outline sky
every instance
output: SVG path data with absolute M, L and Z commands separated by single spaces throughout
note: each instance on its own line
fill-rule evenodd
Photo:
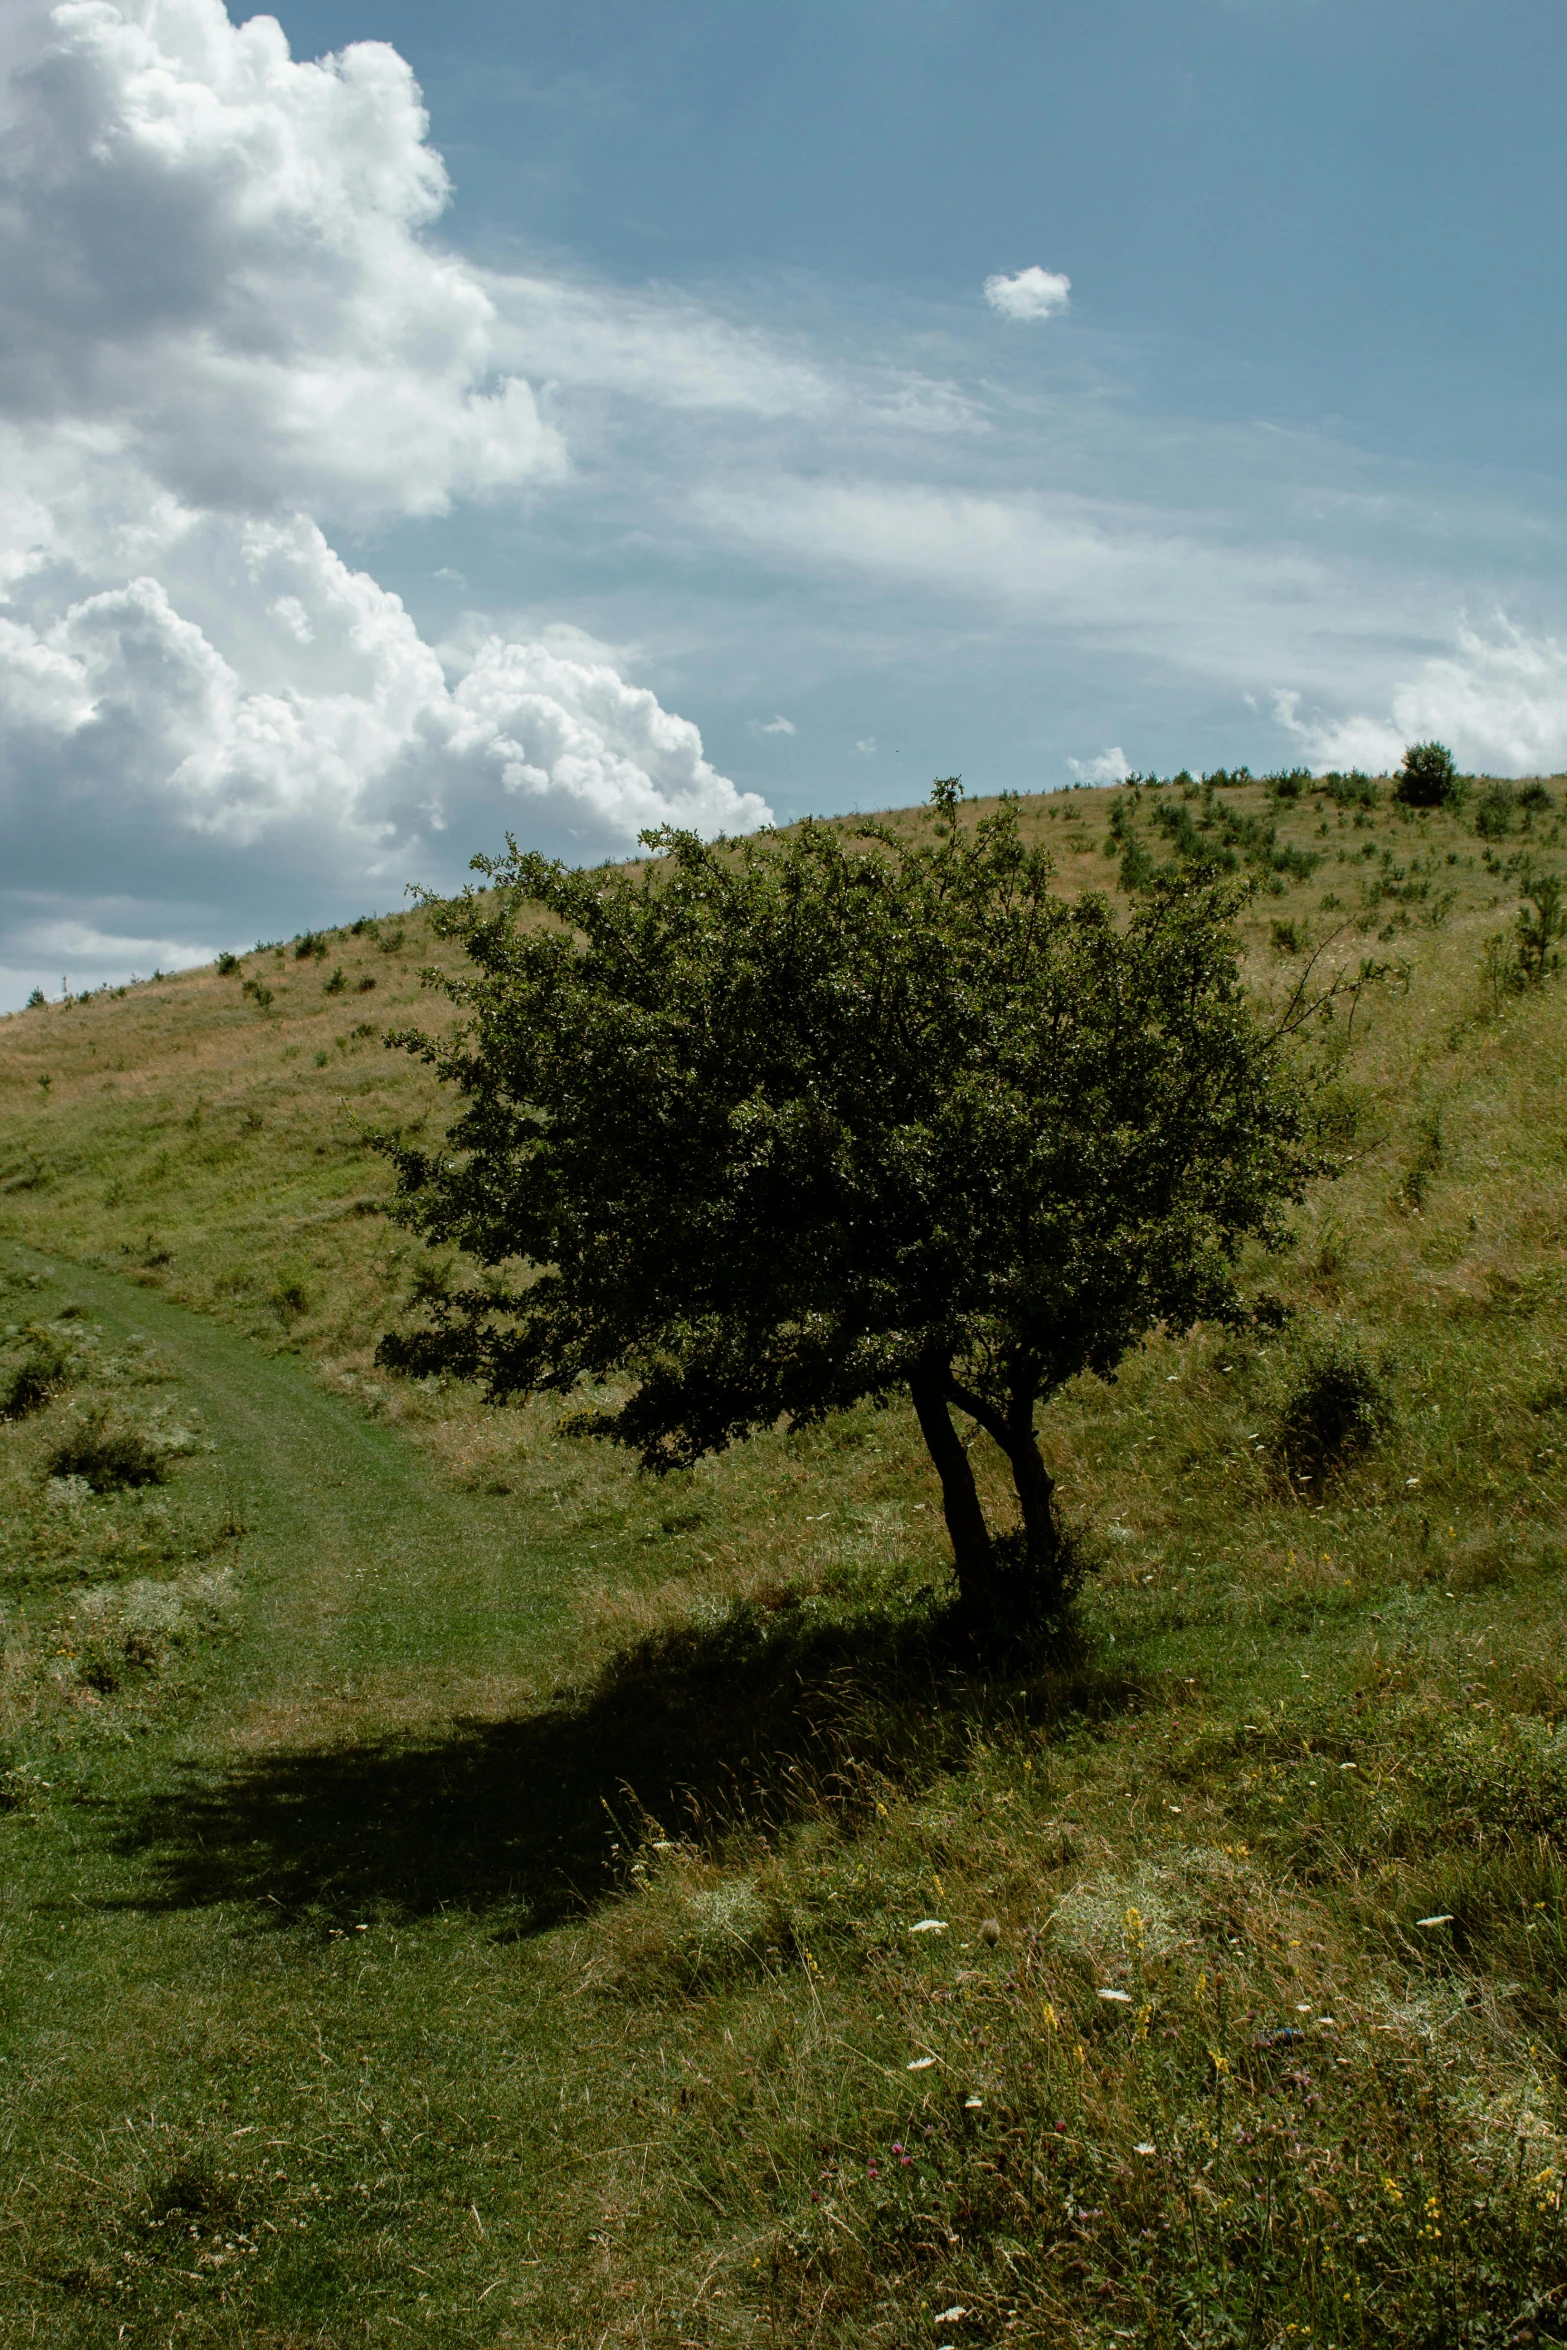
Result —
M 399 904 L 409 883 L 451 889 L 504 835 L 575 861 L 623 855 L 651 824 L 733 832 L 810 813 L 906 804 L 955 771 L 972 791 L 1035 790 L 1177 767 L 1395 765 L 1404 742 L 1439 736 L 1471 770 L 1514 775 L 1567 768 L 1567 153 L 1559 134 L 1567 24 L 1558 0 L 1202 0 L 572 0 L 305 0 L 249 20 L 212 0 L 11 0 L 0 20 L 0 1010 Z

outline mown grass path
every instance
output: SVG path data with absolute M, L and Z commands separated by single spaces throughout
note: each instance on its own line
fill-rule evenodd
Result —
M 309 1368 L 119 1278 L 11 1249 L 13 1267 L 45 1275 L 41 1311 L 75 1300 L 111 1337 L 151 1340 L 214 1447 L 175 1476 L 242 1519 L 236 1632 L 210 1652 L 185 1696 L 124 1726 L 107 1700 L 47 1767 L 47 1800 L 1 1820 L 0 1967 L 8 2225 L 0 2252 L 0 2322 L 37 2342 L 289 2341 L 336 2341 L 353 2300 L 352 2339 L 379 2338 L 377 2308 L 415 2310 L 427 2341 L 507 2339 L 509 2298 L 475 2299 L 497 2275 L 492 2241 L 447 2219 L 483 2197 L 503 2246 L 509 2233 L 472 2169 L 475 2148 L 504 2131 L 513 2163 L 534 2126 L 509 2112 L 519 2060 L 549 2064 L 558 2025 L 538 2012 L 553 1961 L 500 1913 L 519 1830 L 550 1850 L 551 1789 L 529 1790 L 529 1760 L 496 1729 L 558 1670 L 573 1570 L 567 1544 L 527 1520 L 525 1501 L 443 1491 L 407 1439 L 321 1387 Z
M 267 1353 L 225 1325 L 116 1276 L 13 1252 L 28 1269 L 52 1271 L 51 1296 L 79 1300 L 114 1338 L 139 1333 L 154 1343 L 198 1405 L 216 1451 L 214 1469 L 244 1523 L 245 1625 L 223 1680 L 229 1710 L 270 1701 L 289 1706 L 326 1687 L 340 1699 L 372 1676 L 387 1702 L 438 1704 L 441 1693 L 459 1694 L 453 1675 L 475 1695 L 491 1676 L 506 1680 L 545 1666 L 557 1651 L 569 1562 L 546 1528 L 524 1522 L 525 1502 L 511 1495 L 458 1495 L 440 1488 L 414 1446 L 346 1399 L 330 1393 L 299 1358 Z

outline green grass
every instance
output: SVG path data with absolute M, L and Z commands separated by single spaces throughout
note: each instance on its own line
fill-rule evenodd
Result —
M 968 1673 L 947 1638 L 938 1494 L 907 1414 L 859 1412 L 655 1485 L 539 1407 L 488 1414 L 460 1389 L 397 1385 L 372 1367 L 374 1338 L 445 1277 L 375 1212 L 387 1186 L 365 1130 L 440 1118 L 422 1073 L 353 1028 L 406 1015 L 424 931 L 352 935 L 0 1024 L 0 1399 L 33 1367 L 0 1431 L 6 2171 L 0 2315 L 17 2339 L 57 2344 L 650 2343 L 1491 2344 L 1565 2335 L 1566 1834 L 1567 992 L 1505 984 L 1520 856 L 1550 864 L 1558 817 L 1410 817 L 1253 788 L 1142 804 L 1129 830 L 1158 859 L 1190 829 L 1265 876 L 1250 926 L 1255 985 L 1276 995 L 1324 933 L 1401 966 L 1335 1041 L 1328 1118 L 1348 1166 L 1303 1212 L 1296 1249 L 1260 1275 L 1293 1310 L 1277 1335 L 1153 1345 L 1109 1388 L 1085 1381 L 1046 1415 L 1047 1452 L 1094 1564 L 1072 1644 L 1004 1681 Z M 1077 794 L 1032 808 L 1072 887 L 1114 881 L 1132 795 Z M 140 1486 L 76 1472 L 131 1439 L 159 1473 Z

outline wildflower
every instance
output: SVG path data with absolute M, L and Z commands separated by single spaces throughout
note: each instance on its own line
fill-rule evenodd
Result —
M 1059 2030 L 1059 2020 L 1052 2003 L 1046 2001 L 1043 2005 L 1043 2019 L 1046 2026 L 1050 2031 L 1055 2032 Z

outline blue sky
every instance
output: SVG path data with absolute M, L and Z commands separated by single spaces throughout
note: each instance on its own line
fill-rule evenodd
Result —
M 289 7 L 281 17 L 302 53 L 369 36 L 392 40 L 416 68 L 457 193 L 445 233 L 493 264 L 588 271 L 613 286 L 663 282 L 815 349 L 888 358 L 1008 396 L 1009 478 L 1219 515 L 1225 539 L 1327 550 L 1392 582 L 1404 570 L 1482 626 L 1496 609 L 1543 624 L 1559 614 L 1567 421 L 1567 191 L 1558 118 L 1567 78 L 1567 17 L 1544 4 L 1309 5 L 1296 0 L 1086 0 L 1080 5 L 605 5 Z M 618 545 L 612 514 L 586 530 L 565 513 L 544 523 L 537 552 L 495 548 L 470 516 L 454 532 L 466 578 L 541 608 L 564 588 L 581 623 L 661 641 L 719 763 L 767 789 L 784 812 L 886 794 L 887 745 L 915 770 L 956 764 L 985 783 L 1050 784 L 1113 741 L 1146 766 L 1296 755 L 1265 699 L 1171 674 L 1157 646 L 1086 651 L 1070 629 L 1004 625 L 938 580 L 828 577 L 715 548 L 642 567 Z M 985 276 L 1039 262 L 1072 276 L 1069 316 L 1030 331 L 1000 322 L 979 298 Z M 796 713 L 797 737 L 748 738 L 752 704 L 774 700 Z M 711 628 L 714 660 L 676 624 L 659 627 L 666 596 Z M 735 598 L 755 613 L 741 661 L 730 639 Z M 878 741 L 874 781 L 853 742 Z
M 1130 766 L 1384 762 L 1410 737 L 1441 733 L 1467 765 L 1508 773 L 1567 765 L 1564 564 L 1567 17 L 1548 1 L 1094 0 L 1070 5 L 742 4 L 283 5 L 283 49 L 209 0 L 122 0 L 91 40 L 26 0 L 8 37 L 10 242 L 0 241 L 0 419 L 29 491 L 4 517 L 15 691 L 0 700 L 0 795 L 14 878 L 0 892 L 0 994 L 73 957 L 81 980 L 392 901 L 403 879 L 450 880 L 506 826 L 568 856 L 613 853 L 663 813 L 707 827 L 910 799 L 954 769 L 975 789 L 1046 788 Z M 1044 316 L 984 287 L 1033 269 L 1071 280 Z M 91 169 L 78 161 L 84 107 L 100 115 Z

